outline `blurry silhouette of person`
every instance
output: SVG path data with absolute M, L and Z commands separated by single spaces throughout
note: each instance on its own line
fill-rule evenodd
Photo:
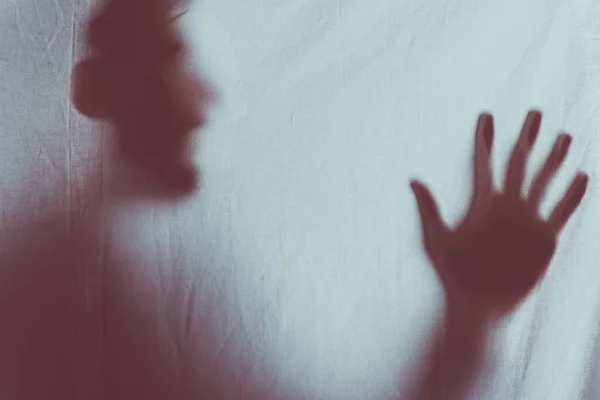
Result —
M 19 206 L 4 218 L 0 255 L 0 310 L 2 325 L 0 332 L 0 397 L 4 399 L 81 399 L 120 398 L 168 399 L 177 398 L 174 388 L 181 388 L 181 372 L 170 369 L 159 344 L 157 326 L 151 304 L 130 291 L 130 278 L 134 273 L 127 257 L 115 257 L 106 248 L 104 223 L 105 209 L 99 196 L 102 178 L 100 174 L 78 182 L 71 187 L 73 208 L 48 198 L 63 198 L 55 193 L 39 195 L 37 184 L 28 188 Z M 93 57 L 79 64 L 73 74 L 73 99 L 77 110 L 90 117 L 108 119 L 113 123 L 123 158 L 153 175 L 166 192 L 181 194 L 190 192 L 195 186 L 195 171 L 187 154 L 190 134 L 204 123 L 204 99 L 207 92 L 192 72 L 186 70 L 184 62 L 185 49 L 173 23 L 172 7 L 167 0 L 152 1 L 116 0 L 103 9 L 91 23 L 88 38 L 93 45 Z M 112 356 L 110 378 L 105 380 L 103 366 L 107 354 Z M 118 373 L 127 371 L 127 378 L 120 380 Z M 57 185 L 52 191 L 64 191 L 64 187 Z M 206 387 L 217 394 L 220 387 Z M 112 386 L 104 391 L 107 380 Z M 78 208 L 77 200 L 85 204 Z
M 442 220 L 435 199 L 424 184 L 415 180 L 411 182 L 421 219 L 424 249 L 445 290 L 446 312 L 439 336 L 423 381 L 412 396 L 418 400 L 453 399 L 464 398 L 480 366 L 483 348 L 491 321 L 512 311 L 528 294 L 543 277 L 554 254 L 558 235 L 581 202 L 588 184 L 588 175 L 579 172 L 547 220 L 543 220 L 539 213 L 539 207 L 548 185 L 566 157 L 571 141 L 571 135 L 559 134 L 551 152 L 535 178 L 527 194 L 523 193 L 526 162 L 538 135 L 542 117 L 541 111 L 532 110 L 528 114 L 517 142 L 510 157 L 503 186 L 499 190 L 494 187 L 491 164 L 491 154 L 494 135 L 493 117 L 486 113 L 480 115 L 476 130 L 474 156 L 474 190 L 468 211 L 455 228 L 451 228 Z
M 215 98 L 200 76 L 188 66 L 185 42 L 176 25 L 178 3 L 170 0 L 110 0 L 103 4 L 87 25 L 87 37 L 91 56 L 74 67 L 72 101 L 78 111 L 89 118 L 110 122 L 118 153 L 118 175 L 124 172 L 120 167 L 132 167 L 143 172 L 142 176 L 126 177 L 127 192 L 112 194 L 111 201 L 119 203 L 131 197 L 137 198 L 145 196 L 175 198 L 187 196 L 197 189 L 198 174 L 192 158 L 192 137 L 206 122 L 207 105 Z M 194 308 L 193 299 L 186 296 L 183 277 L 176 272 L 170 285 L 179 289 L 169 294 L 142 296 L 134 291 L 151 283 L 124 255 L 115 256 L 105 238 L 92 235 L 97 231 L 105 232 L 102 225 L 113 209 L 104 203 L 86 212 L 91 215 L 79 224 L 82 233 L 87 233 L 86 248 L 101 247 L 102 253 L 87 255 L 100 267 L 102 280 L 95 294 L 99 297 L 102 326 L 101 338 L 102 354 L 96 355 L 102 364 L 95 382 L 99 382 L 101 395 L 116 399 L 228 398 L 228 389 L 215 378 L 219 372 L 204 368 L 201 360 L 191 360 L 196 345 L 214 347 L 210 321 L 202 321 L 202 325 L 191 344 L 182 339 L 177 342 L 178 354 L 167 351 L 161 331 L 165 318 L 155 310 L 169 306 L 173 332 L 179 332 L 184 305 L 188 311 Z M 98 170 L 98 175 L 85 184 L 84 195 L 94 193 L 102 178 Z M 80 262 L 69 256 L 69 265 L 77 266 Z M 188 314 L 188 324 L 195 324 L 195 318 Z M 174 304 L 181 306 L 182 310 L 174 310 Z M 82 281 L 83 271 L 76 275 Z

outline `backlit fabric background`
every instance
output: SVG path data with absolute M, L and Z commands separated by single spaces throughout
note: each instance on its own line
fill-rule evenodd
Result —
M 496 181 L 501 182 L 507 157 L 530 107 L 544 111 L 542 129 L 529 164 L 530 175 L 541 164 L 559 132 L 570 132 L 574 138 L 569 155 L 541 207 L 547 215 L 579 168 L 589 173 L 591 180 L 585 199 L 563 234 L 546 278 L 519 309 L 496 328 L 472 399 L 574 400 L 600 398 L 600 268 L 600 199 L 596 187 L 600 165 L 600 3 L 590 0 L 428 0 L 300 0 L 195 0 L 180 22 L 190 45 L 190 60 L 219 95 L 208 124 L 197 136 L 196 161 L 202 170 L 202 188 L 192 197 L 175 202 L 141 196 L 117 202 L 115 180 L 122 174 L 109 156 L 107 124 L 85 119 L 71 104 L 71 69 L 86 53 L 83 29 L 96 4 L 89 0 L 4 0 L 0 6 L 0 397 L 4 399 L 391 399 L 400 398 L 417 380 L 442 311 L 442 291 L 421 247 L 419 221 L 408 179 L 419 178 L 430 186 L 448 223 L 456 222 L 466 208 L 471 188 L 471 155 L 476 118 L 483 110 L 495 114 L 496 135 L 493 159 Z

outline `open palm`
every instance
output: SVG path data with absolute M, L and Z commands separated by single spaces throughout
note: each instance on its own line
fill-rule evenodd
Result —
M 564 160 L 572 138 L 566 134 L 559 135 L 551 152 L 534 180 L 528 193 L 524 195 L 522 190 L 525 174 L 526 161 L 539 131 L 542 113 L 532 110 L 528 115 L 509 161 L 504 184 L 501 190 L 494 189 L 490 157 L 494 133 L 493 120 L 491 114 L 481 114 L 476 131 L 474 158 L 474 190 L 470 206 L 466 214 L 456 228 L 451 229 L 442 220 L 435 200 L 426 186 L 417 181 L 412 181 L 411 185 L 417 201 L 422 225 L 424 246 L 427 254 L 444 286 L 449 301 L 456 302 L 482 309 L 487 314 L 505 313 L 515 307 L 531 290 L 543 276 L 554 254 L 558 235 L 582 200 L 586 190 L 588 179 L 587 175 L 580 173 L 575 177 L 566 193 L 546 220 L 539 215 L 539 207 L 547 186 Z

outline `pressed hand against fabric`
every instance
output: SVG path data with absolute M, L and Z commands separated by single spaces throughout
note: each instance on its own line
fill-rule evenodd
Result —
M 540 128 L 541 112 L 531 111 L 527 116 L 520 135 L 510 157 L 503 187 L 499 191 L 494 187 L 490 157 L 494 133 L 493 120 L 491 114 L 481 114 L 476 131 L 474 158 L 474 190 L 470 206 L 466 214 L 456 228 L 451 229 L 442 221 L 435 199 L 425 185 L 417 181 L 412 181 L 411 185 L 417 201 L 422 225 L 424 247 L 446 291 L 447 299 L 450 304 L 476 310 L 485 317 L 509 312 L 525 297 L 543 276 L 554 254 L 558 235 L 580 203 L 585 193 L 588 181 L 587 174 L 580 173 L 575 177 L 563 197 L 558 203 L 546 221 L 539 215 L 539 206 L 548 185 L 565 158 L 572 138 L 566 134 L 559 135 L 551 152 L 535 178 L 528 193 L 524 196 L 522 187 L 524 180 L 526 163 Z

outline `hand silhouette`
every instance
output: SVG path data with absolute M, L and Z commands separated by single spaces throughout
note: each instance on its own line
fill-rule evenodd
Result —
M 470 206 L 466 214 L 456 228 L 451 229 L 442 221 L 435 199 L 425 185 L 417 181 L 412 181 L 411 186 L 417 201 L 422 227 L 424 247 L 444 287 L 449 304 L 467 308 L 485 318 L 511 311 L 532 289 L 544 274 L 554 254 L 558 235 L 582 200 L 586 190 L 588 179 L 587 175 L 580 173 L 575 177 L 566 193 L 546 221 L 537 213 L 545 190 L 566 156 L 571 140 L 568 134 L 559 135 L 550 154 L 534 180 L 527 196 L 522 194 L 526 162 L 539 131 L 542 114 L 537 111 L 530 111 L 510 157 L 503 189 L 499 191 L 494 188 L 490 158 L 494 132 L 492 115 L 483 113 L 479 118 L 476 133 L 474 158 L 474 190 Z

